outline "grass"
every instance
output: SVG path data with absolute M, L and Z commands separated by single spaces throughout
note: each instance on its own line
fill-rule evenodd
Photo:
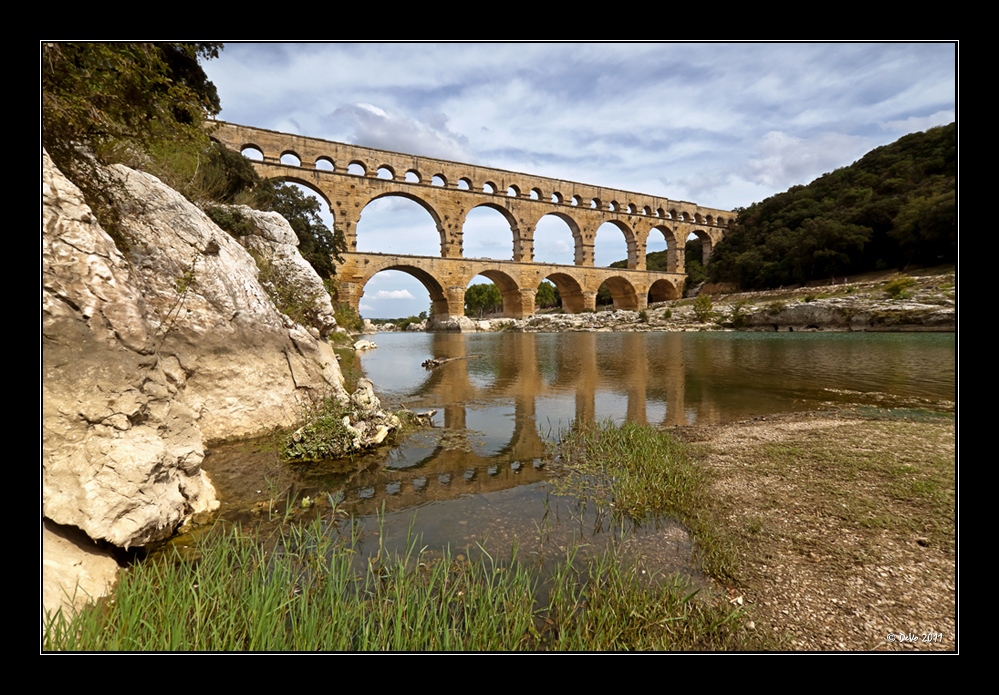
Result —
M 616 513 L 641 522 L 659 516 L 674 519 L 686 526 L 696 542 L 697 558 L 704 570 L 716 577 L 730 576 L 734 554 L 721 531 L 722 526 L 710 513 L 707 470 L 698 463 L 690 446 L 677 440 L 668 433 L 649 426 L 627 423 L 620 426 L 604 423 L 597 427 L 574 427 L 560 435 L 556 454 L 569 475 L 558 483 L 562 491 L 591 497 L 612 507 Z
M 703 599 L 679 577 L 659 578 L 621 561 L 613 550 L 581 563 L 572 547 L 550 577 L 542 578 L 513 553 L 502 562 L 480 547 L 475 560 L 447 551 L 433 555 L 412 539 L 405 554 L 388 558 L 381 553 L 360 563 L 353 552 L 354 538 L 332 521 L 317 520 L 308 525 L 288 527 L 274 543 L 266 543 L 237 527 L 219 528 L 201 544 L 196 562 L 180 560 L 180 556 L 138 564 L 123 573 L 111 599 L 90 607 L 70 622 L 59 612 L 45 619 L 44 650 L 223 651 L 324 651 L 681 650 L 759 649 L 768 646 L 757 633 L 746 628 L 743 613 L 724 602 Z

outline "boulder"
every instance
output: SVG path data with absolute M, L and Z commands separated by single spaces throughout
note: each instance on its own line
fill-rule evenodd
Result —
M 110 171 L 127 195 L 122 205 L 121 237 L 128 240 L 127 258 L 99 225 L 77 189 L 43 156 L 43 286 L 42 290 L 43 410 L 43 517 L 82 529 L 90 536 L 127 548 L 167 537 L 185 518 L 218 505 L 213 487 L 201 467 L 206 440 L 249 436 L 296 423 L 304 406 L 318 394 L 343 393 L 342 377 L 331 347 L 279 312 L 258 280 L 258 268 L 251 255 L 192 204 L 152 176 L 116 165 Z

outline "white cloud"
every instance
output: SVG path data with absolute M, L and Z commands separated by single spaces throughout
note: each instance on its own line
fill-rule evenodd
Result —
M 465 137 L 452 132 L 447 127 L 447 115 L 432 112 L 427 120 L 420 120 L 412 116 L 392 113 L 369 103 L 358 103 L 339 107 L 333 111 L 332 118 L 341 121 L 340 127 L 350 131 L 350 142 L 370 147 L 452 160 L 467 161 L 473 157 Z
M 374 299 L 407 299 L 405 300 L 414 299 L 414 297 L 408 290 L 402 289 L 404 290 L 381 290 L 374 294 Z
M 748 159 L 747 164 L 748 179 L 777 191 L 795 184 L 804 184 L 819 176 L 832 170 L 852 163 L 870 149 L 870 143 L 868 139 L 839 133 L 823 133 L 807 140 L 781 131 L 771 131 L 765 135 L 760 143 L 756 156 Z

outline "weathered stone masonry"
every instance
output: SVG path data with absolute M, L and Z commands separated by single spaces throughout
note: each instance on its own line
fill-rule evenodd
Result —
M 693 233 L 702 240 L 705 265 L 733 218 L 733 213 L 681 201 L 480 166 L 398 153 L 220 122 L 213 124 L 212 137 L 233 150 L 257 149 L 264 158 L 255 164 L 260 174 L 306 185 L 325 199 L 348 243 L 348 252 L 337 272 L 342 300 L 356 309 L 365 285 L 376 272 L 392 269 L 406 272 L 420 280 L 430 292 L 436 318 L 462 316 L 467 283 L 479 273 L 494 281 L 504 297 L 504 315 L 516 318 L 533 315 L 536 286 L 546 278 L 558 286 L 566 311 L 576 312 L 595 308 L 597 289 L 606 281 L 616 308 L 641 309 L 651 302 L 681 297 L 685 280 L 684 255 L 686 238 Z M 375 199 L 394 195 L 413 200 L 430 213 L 440 235 L 441 257 L 419 257 L 357 252 L 356 225 L 365 206 Z M 499 211 L 511 225 L 513 261 L 463 258 L 463 224 L 470 210 L 483 205 Z M 533 259 L 534 233 L 540 218 L 551 213 L 566 222 L 575 240 L 575 265 L 538 264 Z M 594 268 L 594 244 L 598 227 L 608 222 L 620 229 L 628 245 L 628 269 Z M 646 272 L 646 244 L 651 233 L 661 233 L 667 242 L 667 272 Z M 299 166 L 280 163 L 286 154 L 298 159 Z M 364 173 L 347 173 L 352 164 Z

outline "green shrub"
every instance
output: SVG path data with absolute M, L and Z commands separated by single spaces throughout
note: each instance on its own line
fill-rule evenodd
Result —
M 644 309 L 639 312 L 638 317 L 639 322 L 644 323 L 649 323 L 649 316 L 647 310 Z
M 734 328 L 744 328 L 747 324 L 748 314 L 746 310 L 750 303 L 748 299 L 740 299 L 732 306 L 729 318 L 730 325 Z
M 885 285 L 883 289 L 887 295 L 893 299 L 904 299 L 910 297 L 911 293 L 907 291 L 915 284 L 915 279 L 901 274 L 894 274 Z
M 349 304 L 343 303 L 339 303 L 334 306 L 334 316 L 338 325 L 352 332 L 360 332 L 363 328 L 363 320 L 358 313 Z
M 694 313 L 697 320 L 703 323 L 709 321 L 714 314 L 712 300 L 709 294 L 700 294 L 696 299 L 693 306 Z
M 207 205 L 203 208 L 206 215 L 220 228 L 236 238 L 242 237 L 252 233 L 254 229 L 253 225 L 241 211 L 235 207 L 215 205 Z

